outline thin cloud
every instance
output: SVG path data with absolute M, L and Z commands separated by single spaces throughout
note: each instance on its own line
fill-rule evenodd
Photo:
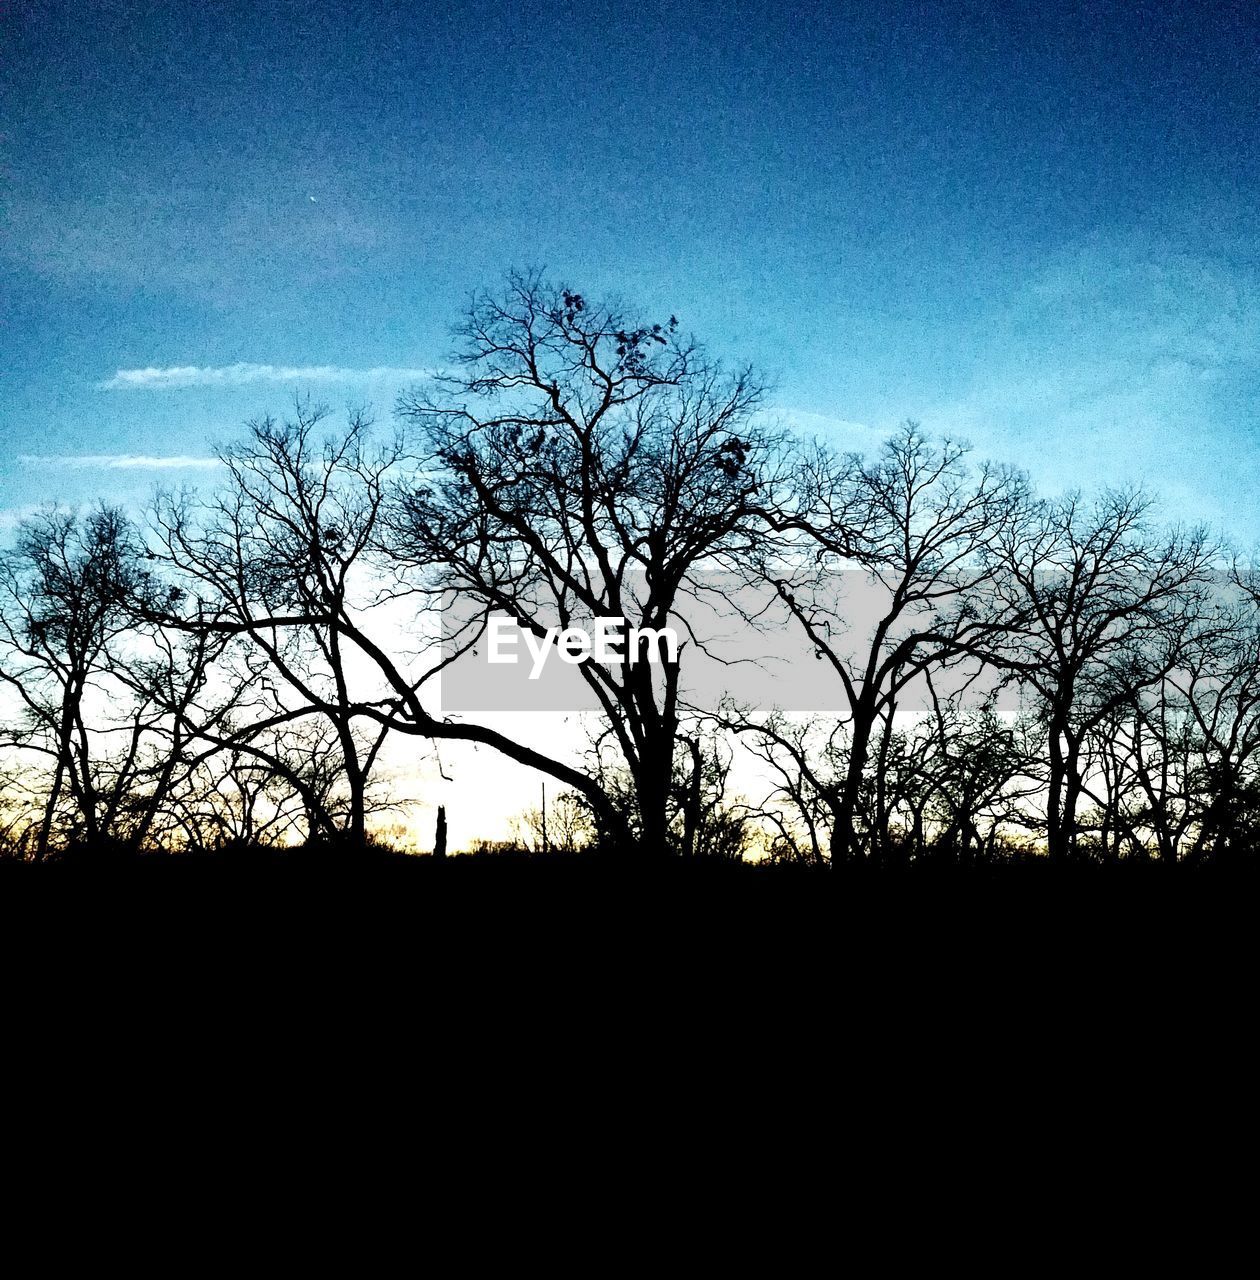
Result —
M 38 514 L 44 509 L 38 504 L 33 503 L 14 507 L 0 508 L 0 532 L 8 532 L 14 530 L 24 521 Z
M 284 366 L 239 362 L 228 366 L 173 366 L 118 370 L 112 377 L 98 384 L 101 390 L 158 390 L 193 387 L 237 386 L 258 383 L 301 382 L 329 383 L 395 381 L 416 381 L 428 378 L 441 370 L 383 366 L 359 369 L 327 365 L 315 366 Z
M 815 437 L 823 439 L 835 446 L 859 452 L 866 452 L 880 446 L 890 433 L 887 428 L 854 421 L 816 412 L 791 408 L 778 408 L 774 413 L 786 426 L 805 437 Z
M 22 454 L 17 456 L 20 463 L 37 467 L 83 469 L 166 469 L 211 468 L 222 465 L 217 458 L 182 455 L 159 456 L 135 454 L 61 455 L 44 455 Z

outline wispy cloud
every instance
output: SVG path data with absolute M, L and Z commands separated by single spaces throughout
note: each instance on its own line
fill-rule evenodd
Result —
M 135 454 L 58 455 L 19 454 L 18 463 L 37 467 L 83 469 L 167 469 L 212 468 L 221 465 L 217 458 L 182 455 L 159 456 Z
M 786 407 L 780 407 L 771 412 L 793 431 L 806 438 L 819 438 L 838 448 L 860 452 L 866 452 L 878 447 L 890 433 L 886 428 L 849 420 L 822 413 Z
M 306 198 L 316 177 L 301 170 L 270 174 L 264 190 L 244 168 L 229 189 L 189 173 L 155 175 L 129 170 L 122 186 L 109 183 L 48 197 L 38 194 L 39 181 L 9 184 L 15 189 L 1 212 L 0 260 L 16 261 L 46 276 L 64 280 L 86 275 L 156 290 L 190 294 L 213 306 L 239 308 L 242 296 L 289 286 L 299 276 L 310 286 L 343 280 L 371 269 L 393 269 L 412 242 L 409 233 L 375 201 L 370 209 L 348 191 L 330 188 L 324 159 L 316 204 Z M 344 167 L 362 181 L 362 166 L 347 158 Z
M 193 387 L 237 386 L 255 383 L 301 382 L 333 383 L 400 382 L 424 380 L 440 370 L 383 366 L 358 369 L 327 365 L 311 366 L 290 366 L 240 362 L 226 366 L 169 366 L 119 370 L 110 378 L 98 384 L 100 390 L 158 390 Z
M 15 529 L 24 521 L 38 514 L 43 509 L 39 504 L 29 503 L 21 506 L 5 507 L 0 507 L 0 533 L 6 533 Z
M 925 427 L 970 438 L 982 455 L 1023 465 L 1045 491 L 1138 481 L 1163 496 L 1169 519 L 1213 521 L 1246 542 L 1260 535 L 1253 499 L 1258 473 L 1253 442 L 1260 385 L 1260 310 L 1254 269 L 1184 252 L 1157 240 L 1127 239 L 1064 249 L 1027 273 L 989 323 L 985 352 L 959 395 L 923 406 Z

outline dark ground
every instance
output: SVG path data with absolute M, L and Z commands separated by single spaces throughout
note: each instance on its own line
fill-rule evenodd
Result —
M 153 856 L 136 859 L 97 858 L 86 854 L 61 862 L 35 864 L 0 861 L 0 924 L 38 916 L 128 919 L 160 927 L 174 920 L 207 917 L 253 931 L 315 928 L 321 922 L 337 934 L 361 927 L 379 932 L 379 941 L 453 929 L 474 937 L 491 930 L 516 934 L 656 929 L 666 936 L 712 932 L 745 942 L 781 930 L 790 944 L 820 937 L 894 936 L 920 929 L 964 947 L 974 933 L 1002 935 L 1018 946 L 1022 930 L 1062 952 L 1072 938 L 1136 931 L 1162 950 L 1217 921 L 1260 938 L 1260 869 L 1254 864 L 1224 867 L 1139 863 L 1055 865 L 1046 860 L 982 866 L 918 865 L 896 870 L 851 865 L 838 871 L 718 861 L 492 854 L 435 859 L 378 852 L 347 854 L 300 850 L 282 853 L 251 851 L 230 856 Z
M 1158 1082 L 1172 1047 L 1210 1067 L 1234 1035 L 1249 1034 L 1260 958 L 1260 876 L 1240 869 L 1130 864 L 1058 868 L 1047 863 L 998 867 L 822 871 L 706 862 L 637 864 L 588 858 L 324 856 L 308 852 L 279 856 L 0 865 L 0 983 L 16 1058 L 39 1046 L 49 1018 L 76 1046 L 58 1068 L 85 1079 L 138 1036 L 150 1058 L 139 1068 L 173 1078 L 207 1054 L 230 1079 L 251 1081 L 261 1098 L 289 1087 L 272 1065 L 283 1054 L 293 1071 L 348 1057 L 397 1086 L 421 1068 L 498 1074 L 498 1097 L 510 1097 L 522 1070 L 596 1082 L 623 1059 L 645 1078 L 670 1081 L 679 1099 L 711 1085 L 689 1074 L 688 1055 L 704 1050 L 725 1084 L 782 1097 L 832 1094 L 850 1069 L 892 1078 L 919 1100 L 939 1089 L 951 1063 L 982 1075 L 973 1085 L 1019 1089 L 1037 1064 L 1067 1054 L 1064 1079 L 1099 1092 L 1130 1087 L 1109 1063 L 1126 1053 L 1129 1071 Z

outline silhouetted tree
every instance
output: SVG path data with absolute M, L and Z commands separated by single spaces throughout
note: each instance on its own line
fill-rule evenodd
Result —
M 906 424 L 874 459 L 796 444 L 761 423 L 763 387 L 750 368 L 726 369 L 680 333 L 675 316 L 655 323 L 529 274 L 471 302 L 453 371 L 399 400 L 403 434 L 382 440 L 361 413 L 337 431 L 303 401 L 286 423 L 265 416 L 222 453 L 221 480 L 210 493 L 160 494 L 144 531 L 110 506 L 79 514 L 52 509 L 21 523 L 0 561 L 0 855 L 44 858 L 74 846 L 216 850 L 303 841 L 367 845 L 371 820 L 397 803 L 381 785 L 381 760 L 390 737 L 482 744 L 563 784 L 550 808 L 523 816 L 524 842 L 570 852 L 599 846 L 739 859 L 758 842 L 775 858 L 811 864 L 997 859 L 1042 832 L 1052 858 L 1234 859 L 1255 851 L 1260 821 L 1260 578 L 1239 563 L 1222 581 L 1219 548 L 1203 530 L 1164 530 L 1139 490 L 1035 499 L 1020 472 L 971 462 L 966 447 Z M 599 706 L 586 755 L 571 761 L 486 726 L 444 718 L 428 708 L 433 679 L 478 644 L 494 612 L 534 634 L 616 618 L 649 634 L 679 630 L 686 656 L 641 647 L 579 667 Z M 842 700 L 836 716 L 696 705 L 682 677 L 699 650 L 729 661 L 699 618 L 712 601 L 766 633 L 793 626 Z M 736 740 L 771 774 L 772 790 L 759 805 L 730 797 Z M 457 628 L 438 649 L 435 610 L 453 602 Z M 446 856 L 446 810 L 439 806 L 433 854 Z
M 1076 495 L 1031 503 L 1020 523 L 1000 526 L 1002 572 L 991 577 L 992 595 L 1004 627 L 990 633 L 990 655 L 1036 694 L 1043 719 L 1047 757 L 1045 806 L 1047 843 L 1052 857 L 1068 858 L 1077 850 L 1078 806 L 1086 785 L 1085 749 L 1089 733 L 1144 692 L 1155 689 L 1177 665 L 1204 620 L 1203 608 L 1215 548 L 1203 530 L 1161 534 L 1151 522 L 1152 499 L 1137 491 L 1106 491 L 1091 503 Z
M 405 395 L 399 413 L 416 428 L 425 483 L 400 491 L 394 526 L 399 554 L 424 569 L 436 569 L 445 586 L 535 632 L 599 618 L 624 618 L 633 627 L 658 629 L 678 622 L 679 603 L 702 587 L 702 575 L 745 557 L 762 531 L 778 473 L 779 440 L 755 423 L 763 388 L 749 368 L 727 372 L 679 334 L 674 316 L 655 324 L 530 275 L 513 275 L 501 296 L 478 295 L 460 329 L 462 371 L 439 378 L 428 392 Z M 529 761 L 584 795 L 604 829 L 623 842 L 633 835 L 650 852 L 669 848 L 672 792 L 681 717 L 679 661 L 630 663 L 628 651 L 620 665 L 581 665 L 633 785 L 633 811 L 625 813 L 593 774 L 576 775 L 558 760 Z
M 181 645 L 137 618 L 137 601 L 152 601 L 157 586 L 143 561 L 136 532 L 119 509 L 101 507 L 83 516 L 52 509 L 22 523 L 12 548 L 0 557 L 0 677 L 19 709 L 3 738 L 26 757 L 43 761 L 46 783 L 33 853 L 46 857 L 55 839 L 140 848 L 183 769 L 182 742 L 164 716 L 159 687 L 172 699 L 189 699 L 202 682 L 213 655 L 205 644 Z
M 319 433 L 323 411 L 298 404 L 292 421 L 282 424 L 268 418 L 250 424 L 247 440 L 221 451 L 227 479 L 211 497 L 164 494 L 153 508 L 153 558 L 184 585 L 177 606 L 158 613 L 160 623 L 189 633 L 244 637 L 262 662 L 247 666 L 253 680 L 249 705 L 254 713 L 202 731 L 208 743 L 243 751 L 267 763 L 299 789 L 315 834 L 329 826 L 331 789 L 345 785 L 345 813 L 335 826 L 357 845 L 366 842 L 371 774 L 395 717 L 390 677 L 411 685 L 366 629 L 387 595 L 371 560 L 387 475 L 400 459 L 398 444 L 373 445 L 366 418 L 355 415 L 342 433 Z M 332 738 L 303 729 L 295 740 L 292 722 L 314 715 L 328 722 Z M 268 750 L 260 746 L 268 733 L 279 733 Z M 364 667 L 375 681 L 364 689 Z
M 1027 724 L 1021 718 L 998 712 L 992 698 L 975 699 L 968 691 L 943 699 L 931 687 L 930 710 L 900 723 L 894 713 L 884 716 L 878 750 L 873 754 L 862 801 L 873 843 L 886 862 L 923 858 L 964 862 L 993 857 L 1022 823 L 1021 802 L 1040 788 L 1037 761 L 1028 739 Z
M 857 822 L 874 735 L 882 717 L 887 718 L 906 687 L 930 671 L 973 654 L 994 623 L 972 603 L 998 568 L 985 551 L 1015 520 L 1027 490 L 1020 474 L 994 466 L 967 467 L 966 448 L 948 440 L 934 446 L 916 424 L 907 423 L 872 463 L 817 447 L 801 468 L 793 514 L 783 525 L 797 537 L 794 557 L 776 549 L 762 561 L 762 572 L 808 637 L 816 656 L 841 685 L 847 709 L 843 724 L 828 729 L 822 749 L 808 751 L 798 733 L 793 741 L 773 725 L 764 726 L 766 740 L 787 753 L 796 776 L 819 796 L 829 829 L 828 853 L 834 863 L 868 852 Z M 816 807 L 810 800 L 808 826 Z

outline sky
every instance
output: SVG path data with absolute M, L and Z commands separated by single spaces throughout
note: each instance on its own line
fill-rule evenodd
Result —
M 969 438 L 983 455 L 1026 467 L 1045 490 L 1140 480 L 1164 495 L 1169 518 L 1208 521 L 1245 546 L 1260 540 L 1253 496 L 1260 478 L 1260 7 L 1252 1 L 1004 4 L 917 2 L 552 4 L 44 3 L 9 0 L 0 11 L 0 534 L 42 501 L 141 500 L 156 483 L 211 482 L 211 447 L 305 391 L 337 408 L 368 405 L 387 423 L 398 391 L 444 361 L 465 298 L 515 266 L 536 266 L 586 294 L 620 293 L 656 315 L 674 314 L 719 355 L 752 360 L 774 380 L 773 409 L 798 429 L 866 449 L 904 417 Z
M 1187 516 L 1226 522 L 1241 539 L 1260 534 L 1250 509 L 1260 386 L 1260 7 L 1249 2 L 998 5 L 973 3 L 579 4 L 323 4 L 11 3 L 3 10 L 3 151 L 0 507 L 10 513 L 44 499 L 144 493 L 156 476 L 137 460 L 201 457 L 245 420 L 307 391 L 335 406 L 369 404 L 386 420 L 399 388 L 443 360 L 464 299 L 512 266 L 540 265 L 587 293 L 617 291 L 654 312 L 674 313 L 718 353 L 756 361 L 777 383 L 775 406 L 809 430 L 881 434 L 904 416 L 969 436 L 983 453 L 1022 465 L 1049 486 L 1143 478 Z

